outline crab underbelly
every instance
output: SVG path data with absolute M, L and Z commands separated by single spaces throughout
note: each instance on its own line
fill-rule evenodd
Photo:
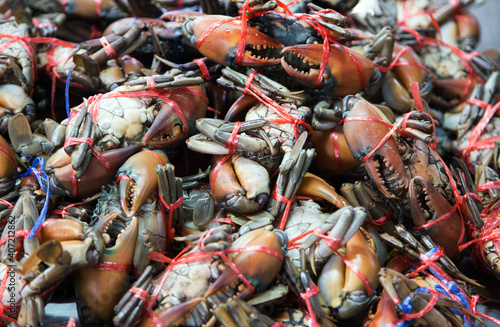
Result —
M 122 100 L 125 98 L 110 98 L 101 100 L 99 116 L 97 123 L 103 138 L 107 135 L 112 135 L 117 138 L 122 140 L 122 142 L 127 140 L 133 143 L 139 142 L 154 118 L 154 114 L 152 109 L 147 107 L 143 100 L 136 98 L 126 98 L 126 101 Z

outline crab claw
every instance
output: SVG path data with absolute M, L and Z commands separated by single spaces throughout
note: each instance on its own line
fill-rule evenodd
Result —
M 51 193 L 70 196 L 79 196 L 84 197 L 93 195 L 100 191 L 101 187 L 109 183 L 113 180 L 115 173 L 111 171 L 97 158 L 92 155 L 88 165 L 89 173 L 84 174 L 80 179 L 73 178 L 73 170 L 71 164 L 65 164 L 67 161 L 63 158 L 58 162 L 64 165 L 60 167 L 53 167 L 53 173 L 49 178 L 49 185 Z M 106 151 L 101 154 L 111 166 L 114 170 L 124 163 L 127 158 L 141 149 L 141 145 L 131 145 L 133 146 Z M 60 153 L 64 158 L 64 155 L 61 151 Z M 55 162 L 50 163 L 55 164 Z
M 185 131 L 190 126 L 184 126 L 182 121 L 170 103 L 164 103 L 158 112 L 152 124 L 144 136 L 141 142 L 144 146 L 147 145 L 159 148 L 165 148 L 176 144 L 185 140 Z M 195 121 L 200 118 L 205 117 L 208 104 L 205 99 L 194 92 L 185 91 L 187 92 L 172 92 L 172 94 L 166 96 L 181 109 L 184 116 L 187 121 Z M 200 87 L 194 86 L 190 87 L 199 89 L 202 94 L 204 91 Z
M 117 178 L 120 194 L 120 199 L 123 210 L 128 217 L 134 216 L 145 201 L 151 196 L 158 186 L 155 167 L 158 165 L 163 165 L 169 162 L 167 157 L 162 151 L 142 151 L 130 157 L 120 168 L 117 173 Z
M 326 94 L 333 96 L 343 96 L 356 93 L 363 90 L 365 85 L 367 85 L 374 72 L 374 65 L 372 61 L 358 54 L 338 45 L 331 44 L 329 51 L 330 55 L 328 58 L 326 68 L 321 80 L 319 87 Z M 317 84 L 319 79 L 320 67 L 323 57 L 323 45 L 319 44 L 308 44 L 287 47 L 283 49 L 283 56 L 281 59 L 281 63 L 286 72 L 304 86 L 310 88 L 318 88 Z
M 423 177 L 417 176 L 411 180 L 409 190 L 411 214 L 413 221 L 416 226 L 420 226 L 429 222 L 435 220 L 452 211 L 452 207 L 448 200 L 432 186 L 432 184 Z M 448 257 L 456 253 L 456 248 L 458 247 L 462 232 L 462 222 L 459 214 L 456 210 L 450 217 L 438 223 L 431 227 L 426 231 L 435 243 L 442 247 Z
M 221 167 L 216 176 L 214 168 L 211 172 L 210 180 L 213 185 L 214 196 L 219 203 L 226 209 L 231 212 L 238 213 L 251 213 L 262 209 L 268 202 L 270 190 L 270 179 L 267 170 L 261 165 L 254 161 L 238 155 L 233 155 L 230 160 L 227 160 Z M 214 156 L 214 161 L 219 162 L 223 158 L 220 156 Z
M 388 122 L 384 115 L 373 105 L 367 101 L 361 98 L 351 97 L 347 97 L 343 99 L 349 108 L 346 116 L 351 120 L 344 122 L 344 130 L 347 143 L 355 159 L 360 160 L 371 152 L 384 138 L 389 133 L 390 129 L 381 123 L 377 123 L 361 120 L 366 117 L 381 120 Z M 364 165 L 367 172 L 371 179 L 386 198 L 399 198 L 405 194 L 409 184 L 409 180 L 396 143 L 393 137 L 389 137 L 381 147 L 365 161 Z
M 283 257 L 268 253 L 259 251 L 246 250 L 230 256 L 229 257 L 244 277 L 250 282 L 257 292 L 264 290 L 274 281 L 281 268 L 283 261 Z M 288 238 L 283 234 L 279 235 L 274 232 L 258 229 L 245 234 L 233 242 L 232 249 L 236 249 L 257 246 L 274 251 L 277 255 L 283 255 L 282 241 Z M 239 280 L 238 274 L 232 269 L 228 267 L 207 291 L 204 296 L 206 298 L 226 287 L 236 285 Z M 244 299 L 252 294 L 248 289 L 241 292 L 239 298 Z
M 104 321 L 111 321 L 113 314 L 113 309 L 123 295 L 128 286 L 128 270 L 122 267 L 129 267 L 133 258 L 138 231 L 138 220 L 133 216 L 128 226 L 119 235 L 114 246 L 105 249 L 100 264 L 105 263 L 110 267 L 99 268 L 99 266 L 77 271 L 75 278 L 75 290 L 78 298 L 77 303 L 80 319 L 87 325 L 97 322 L 102 325 Z
M 188 21 L 183 24 L 182 30 L 184 37 L 197 47 L 200 52 L 211 60 L 225 66 L 235 66 L 236 64 L 246 66 L 261 66 L 274 65 L 280 63 L 281 51 L 283 45 L 270 37 L 249 26 L 243 26 L 241 21 L 232 19 L 228 16 L 218 15 L 204 15 Z M 236 62 L 238 49 L 242 32 L 241 28 L 246 28 L 245 41 L 245 47 L 241 62 Z M 203 40 L 199 40 L 207 29 L 211 31 Z
M 333 255 L 322 271 L 318 281 L 318 285 L 325 300 L 332 309 L 337 312 L 338 319 L 346 319 L 352 317 L 366 308 L 370 301 L 366 287 L 358 276 L 356 272 L 346 266 L 343 260 L 338 256 Z M 372 289 L 376 289 L 379 286 L 378 273 L 380 269 L 380 264 L 376 255 L 369 246 L 360 230 L 346 243 L 346 256 L 359 270 L 367 279 Z

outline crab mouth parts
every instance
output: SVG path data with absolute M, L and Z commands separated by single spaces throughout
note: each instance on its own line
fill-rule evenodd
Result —
M 320 67 L 320 63 L 318 63 L 300 54 L 291 52 L 286 52 L 283 57 L 285 62 L 288 66 L 294 70 L 299 74 L 304 75 L 308 75 L 319 74 Z
M 397 171 L 393 165 L 385 158 L 381 156 L 374 156 L 371 160 L 375 163 L 374 166 L 377 177 L 381 182 L 378 186 L 387 193 L 395 195 L 397 197 L 402 197 L 404 194 L 406 189 L 405 182 L 403 178 Z
M 245 44 L 245 54 L 251 57 L 260 61 L 275 61 L 281 59 L 281 49 L 270 45 L 261 45 Z

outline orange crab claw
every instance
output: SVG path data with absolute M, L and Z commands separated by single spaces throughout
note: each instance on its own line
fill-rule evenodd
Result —
M 266 289 L 276 277 L 283 263 L 283 258 L 264 252 L 247 250 L 240 252 L 234 255 L 228 256 L 238 269 L 254 287 L 256 292 Z M 259 229 L 245 234 L 234 242 L 232 248 L 244 248 L 248 246 L 258 246 L 272 250 L 277 253 L 283 254 L 281 242 L 276 233 Z M 228 267 L 207 291 L 204 296 L 206 298 L 212 295 L 218 291 L 230 285 L 235 285 L 239 282 L 239 278 L 235 271 Z M 242 299 L 252 294 L 248 290 L 239 294 Z
M 435 189 L 429 181 L 422 177 L 418 176 L 411 180 L 409 190 L 411 214 L 413 221 L 416 226 L 420 226 L 438 218 L 452 211 L 452 207 L 446 198 Z M 450 217 L 436 224 L 427 231 L 434 242 L 443 248 L 446 254 L 451 257 L 452 254 L 456 254 L 456 249 L 459 244 L 462 232 L 462 224 L 460 216 L 456 210 Z
M 376 312 L 372 318 L 365 326 L 368 327 L 380 327 L 384 326 L 391 325 L 400 319 L 398 315 L 393 302 L 389 295 L 385 292 L 383 292 L 378 302 Z
M 297 196 L 302 196 L 311 197 L 315 199 L 321 199 L 329 202 L 339 208 L 349 205 L 348 201 L 343 197 L 336 192 L 335 189 L 324 180 L 319 177 L 315 175 L 310 173 L 306 173 L 297 191 Z
M 167 157 L 162 151 L 142 151 L 130 157 L 120 168 L 117 173 L 118 183 L 122 208 L 128 218 L 134 216 L 145 201 L 151 196 L 158 186 L 158 181 L 155 167 L 158 165 L 163 165 L 169 162 Z
M 395 141 L 393 137 L 389 137 L 381 147 L 371 156 L 365 162 L 365 168 L 372 181 L 374 181 L 380 191 L 388 198 L 398 198 L 405 194 L 409 184 L 409 180 Z M 360 160 L 371 152 L 384 138 L 389 133 L 390 129 L 383 124 L 353 119 L 344 123 L 344 130 L 347 143 L 355 159 Z M 368 117 L 388 122 L 384 115 L 373 105 L 361 98 L 351 97 L 347 105 L 351 107 L 347 115 L 348 118 L 363 118 Z
M 283 45 L 270 37 L 249 26 L 244 26 L 240 20 L 235 20 L 228 16 L 218 15 L 204 15 L 185 22 L 182 28 L 184 36 L 193 44 L 200 42 L 198 49 L 203 55 L 220 64 L 226 66 L 234 66 L 238 64 L 245 66 L 264 66 L 278 64 L 280 61 L 281 51 Z M 236 62 L 237 53 L 243 27 L 246 28 L 245 41 L 245 49 L 240 63 Z M 221 24 L 212 30 L 201 42 L 200 39 L 206 30 L 212 28 L 213 24 Z M 218 23 L 224 20 L 228 20 L 226 22 Z
M 374 72 L 375 67 L 372 61 L 366 58 L 361 55 L 335 44 L 331 44 L 329 50 L 330 54 L 328 58 L 326 69 L 320 83 L 320 89 L 324 90 L 324 93 L 333 96 L 344 96 L 350 94 L 354 94 L 364 89 Z M 317 86 L 323 54 L 323 45 L 319 44 L 308 44 L 287 47 L 283 49 L 283 56 L 281 60 L 282 65 L 286 72 L 304 86 L 310 88 L 317 88 Z
M 128 287 L 128 279 L 129 271 L 123 267 L 129 267 L 133 258 L 138 231 L 138 221 L 134 216 L 127 228 L 122 231 L 118 237 L 114 246 L 105 250 L 100 264 L 106 263 L 106 267 L 93 267 L 78 271 L 75 277 L 75 289 L 78 299 L 77 304 L 80 312 L 79 317 L 87 323 L 99 321 L 99 325 L 106 321 L 111 321 L 113 314 L 113 309 L 123 295 Z
M 84 225 L 80 221 L 69 219 L 54 219 L 50 220 L 47 220 L 43 227 L 40 231 L 41 237 L 41 243 L 53 240 L 57 240 L 61 242 L 71 240 L 83 240 L 87 237 L 84 233 Z

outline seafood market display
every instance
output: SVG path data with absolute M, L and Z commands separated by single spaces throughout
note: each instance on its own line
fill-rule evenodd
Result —
M 66 324 L 86 326 L 369 326 L 499 326 L 500 270 L 500 50 L 475 51 L 480 35 L 478 19 L 469 12 L 485 0 L 153 0 L 0 0 L 0 326 L 44 326 L 46 303 L 74 302 L 79 315 Z

